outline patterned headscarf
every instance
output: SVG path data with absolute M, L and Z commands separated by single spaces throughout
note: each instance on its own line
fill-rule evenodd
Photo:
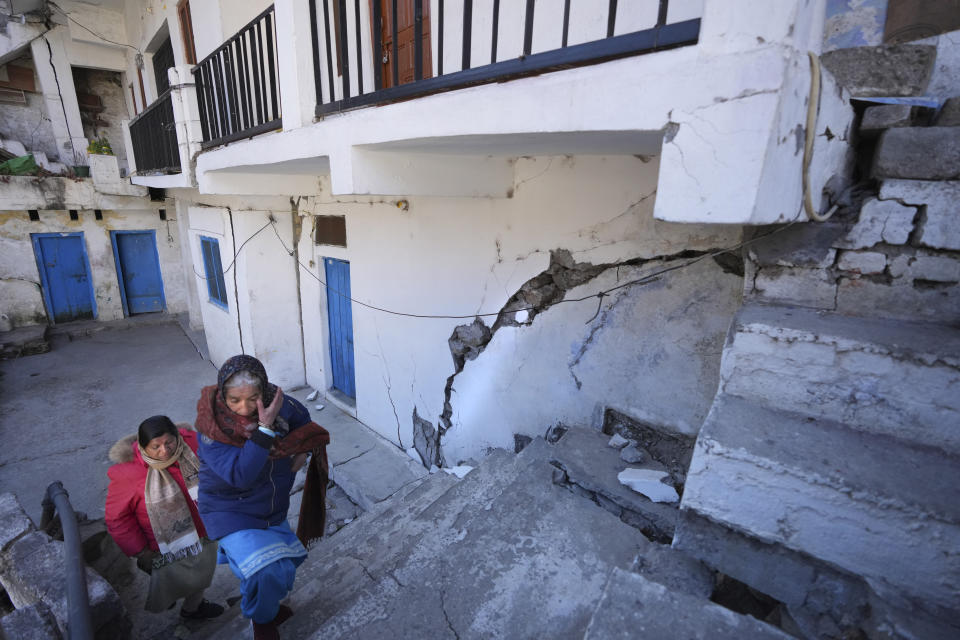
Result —
M 276 386 L 268 382 L 266 370 L 261 362 L 255 357 L 243 354 L 231 357 L 222 365 L 218 373 L 217 385 L 221 399 L 225 400 L 225 385 L 234 374 L 245 371 L 249 373 L 259 381 L 264 406 L 268 406 L 272 401 L 276 392 Z

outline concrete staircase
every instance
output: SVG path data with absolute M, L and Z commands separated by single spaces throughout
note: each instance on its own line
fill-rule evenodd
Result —
M 289 601 L 296 614 L 279 629 L 283 638 L 530 638 L 607 638 L 609 629 L 618 628 L 619 637 L 635 637 L 637 620 L 633 605 L 639 599 L 648 605 L 642 617 L 650 638 L 789 637 L 776 628 L 718 606 L 707 599 L 713 589 L 713 574 L 697 562 L 664 545 L 653 543 L 614 513 L 564 486 L 557 456 L 570 468 L 579 466 L 571 450 L 536 439 L 519 454 L 496 450 L 462 480 L 440 472 L 416 482 L 312 548 Z M 250 637 L 250 623 L 231 610 L 235 617 L 207 637 L 216 640 Z M 602 442 L 609 438 L 593 431 Z
M 879 189 L 844 216 L 821 225 L 801 224 L 750 248 L 747 301 L 733 324 L 723 353 L 719 391 L 698 438 L 685 489 L 674 546 L 784 603 L 806 637 L 839 637 L 859 627 L 870 637 L 960 638 L 960 356 L 960 222 L 955 197 L 960 191 L 960 127 L 941 126 L 909 107 L 869 107 L 863 120 L 871 126 L 862 149 Z

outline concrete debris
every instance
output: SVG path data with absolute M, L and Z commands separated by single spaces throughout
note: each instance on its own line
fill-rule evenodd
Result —
M 325 405 L 321 404 L 317 404 L 314 408 L 315 410 L 319 411 L 324 409 Z
M 429 471 L 430 474 L 434 474 L 440 471 L 440 468 L 436 465 L 435 464 L 430 466 Z
M 618 480 L 635 491 L 644 495 L 655 502 L 664 503 L 674 503 L 679 502 L 679 495 L 673 487 L 662 482 L 665 479 L 669 478 L 669 474 L 664 472 L 650 469 L 628 468 L 617 475 Z
M 448 468 L 444 468 L 443 471 L 449 474 L 454 475 L 458 478 L 461 479 L 473 470 L 474 467 L 467 465 L 458 465 L 453 467 Z
M 10 544 L 24 535 L 35 530 L 32 520 L 27 515 L 13 493 L 2 493 L 0 497 L 0 551 L 4 551 Z
M 871 46 L 844 48 L 824 53 L 821 57 L 822 65 L 831 72 L 838 83 L 856 97 L 881 96 L 889 97 L 920 96 L 925 93 L 935 63 L 937 48 L 929 45 L 904 45 Z
M 415 450 L 419 457 L 412 455 L 413 459 L 417 460 L 427 468 L 434 464 L 442 468 L 444 462 L 439 443 L 439 435 L 433 424 L 419 416 L 417 408 L 414 407 L 412 418 L 413 426 L 414 448 L 407 451 Z
M 630 443 L 620 451 L 620 459 L 629 464 L 638 464 L 647 461 L 650 457 L 648 453 L 642 449 L 635 443 Z
M 608 446 L 617 449 L 622 449 L 631 443 L 631 441 L 623 437 L 619 434 L 614 434 L 608 442 Z
M 312 401 L 316 400 L 319 395 L 319 390 L 315 390 L 307 396 L 306 400 L 313 402 Z

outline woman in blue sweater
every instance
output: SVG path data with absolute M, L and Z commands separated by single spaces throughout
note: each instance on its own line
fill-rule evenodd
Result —
M 242 611 L 253 623 L 255 640 L 279 640 L 278 626 L 294 613 L 280 602 L 293 586 L 296 569 L 306 558 L 305 544 L 322 535 L 327 471 L 325 447 L 329 442 L 329 433 L 311 421 L 307 408 L 268 382 L 264 366 L 253 356 L 241 355 L 230 358 L 220 369 L 217 385 L 203 388 L 198 405 L 197 429 L 200 433 L 199 512 L 209 537 L 219 541 L 219 562 L 228 563 L 241 582 Z M 307 475 L 297 535 L 293 533 L 287 521 L 290 493 L 296 473 L 312 450 L 314 455 Z

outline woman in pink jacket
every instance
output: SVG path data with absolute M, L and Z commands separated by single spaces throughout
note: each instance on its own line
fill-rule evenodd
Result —
M 223 607 L 203 599 L 203 592 L 210 585 L 216 566 L 217 544 L 208 540 L 196 506 L 199 467 L 196 432 L 177 428 L 167 416 L 154 416 L 141 423 L 137 433 L 120 440 L 111 448 L 110 458 L 115 464 L 107 471 L 110 479 L 105 507 L 108 532 L 125 554 L 137 558 L 137 566 L 151 576 L 145 610 L 159 613 L 172 607 L 180 597 L 184 599 L 179 615 L 187 619 L 214 618 L 223 612 Z

